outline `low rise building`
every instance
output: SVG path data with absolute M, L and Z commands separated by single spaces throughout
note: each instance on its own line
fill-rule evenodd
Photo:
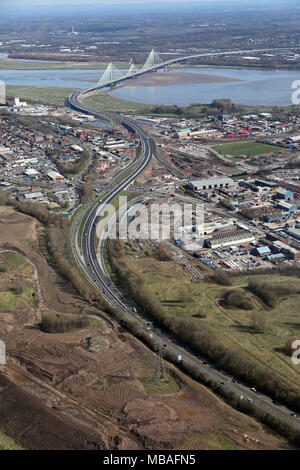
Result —
M 213 234 L 211 238 L 205 241 L 209 247 L 213 249 L 233 245 L 238 245 L 253 242 L 255 239 L 251 232 L 244 229 L 235 230 Z
M 47 176 L 54 181 L 63 180 L 64 180 L 64 177 L 62 175 L 55 171 L 51 170 L 47 172 Z
M 187 185 L 187 189 L 191 189 L 194 191 L 198 191 L 218 189 L 227 188 L 234 185 L 234 181 L 230 178 L 221 178 L 213 177 L 215 178 L 210 178 L 195 180 L 190 181 Z
M 269 247 L 267 246 L 260 246 L 255 248 L 254 247 L 253 253 L 258 256 L 262 256 L 271 255 L 271 251 Z
M 275 199 L 289 200 L 288 201 L 293 199 L 293 192 L 282 188 L 279 188 L 276 192 L 274 196 Z

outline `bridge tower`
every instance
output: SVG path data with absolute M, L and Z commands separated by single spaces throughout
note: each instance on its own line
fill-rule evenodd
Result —
M 137 68 L 136 68 L 134 63 L 132 63 L 127 73 L 127 75 L 131 75 L 137 72 Z
M 107 83 L 112 82 L 115 78 L 116 80 L 122 76 L 122 73 L 112 64 L 114 63 L 110 63 L 107 67 L 97 84 L 97 86 L 103 85 Z
M 143 70 L 147 70 L 148 68 L 152 68 L 156 66 L 156 65 L 158 66 L 163 63 L 163 61 L 158 54 L 159 53 L 156 53 L 154 49 L 152 49 L 142 69 Z

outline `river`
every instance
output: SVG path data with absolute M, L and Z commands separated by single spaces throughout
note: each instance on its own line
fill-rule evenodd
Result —
M 209 103 L 216 98 L 230 98 L 235 103 L 240 103 L 246 105 L 291 105 L 292 86 L 293 80 L 300 80 L 300 71 L 291 71 L 275 70 L 269 71 L 263 70 L 205 67 L 207 68 L 183 68 L 175 69 L 178 74 L 182 73 L 211 75 L 230 78 L 242 81 L 201 83 L 186 83 L 151 86 L 136 87 L 134 82 L 130 82 L 130 86 L 122 86 L 110 92 L 113 96 L 123 99 L 150 104 L 159 104 L 184 106 L 193 103 Z M 98 81 L 104 71 L 100 70 L 74 70 L 70 69 L 56 70 L 5 70 L 0 70 L 0 79 L 8 85 L 61 87 L 76 88 L 89 87 Z

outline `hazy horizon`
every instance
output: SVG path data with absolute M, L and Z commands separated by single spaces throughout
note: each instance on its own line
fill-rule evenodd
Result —
M 28 0 L 24 5 L 24 0 L 1 0 L 1 16 L 7 18 L 25 17 L 49 16 L 63 15 L 68 17 L 72 16 L 81 15 L 82 17 L 93 14 L 119 16 L 159 11 L 162 13 L 186 12 L 192 9 L 205 13 L 229 9 L 237 10 L 272 8 L 281 8 L 286 7 L 288 2 L 291 7 L 300 3 L 295 0 L 251 0 L 188 0 L 183 3 L 182 0 L 90 0 L 85 1 L 81 0 Z

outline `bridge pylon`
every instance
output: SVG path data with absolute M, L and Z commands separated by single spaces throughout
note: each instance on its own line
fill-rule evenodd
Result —
M 147 69 L 155 67 L 156 65 L 158 66 L 162 64 L 163 62 L 158 53 L 156 53 L 154 49 L 152 49 L 142 69 L 143 70 L 147 70 Z
M 137 68 L 136 68 L 134 63 L 132 63 L 127 73 L 127 76 L 132 75 L 138 71 Z
M 123 75 L 122 72 L 117 69 L 118 68 L 114 66 L 113 63 L 109 63 L 109 64 L 101 77 L 96 86 L 105 85 L 106 83 L 113 82 L 114 79 L 117 80 Z

